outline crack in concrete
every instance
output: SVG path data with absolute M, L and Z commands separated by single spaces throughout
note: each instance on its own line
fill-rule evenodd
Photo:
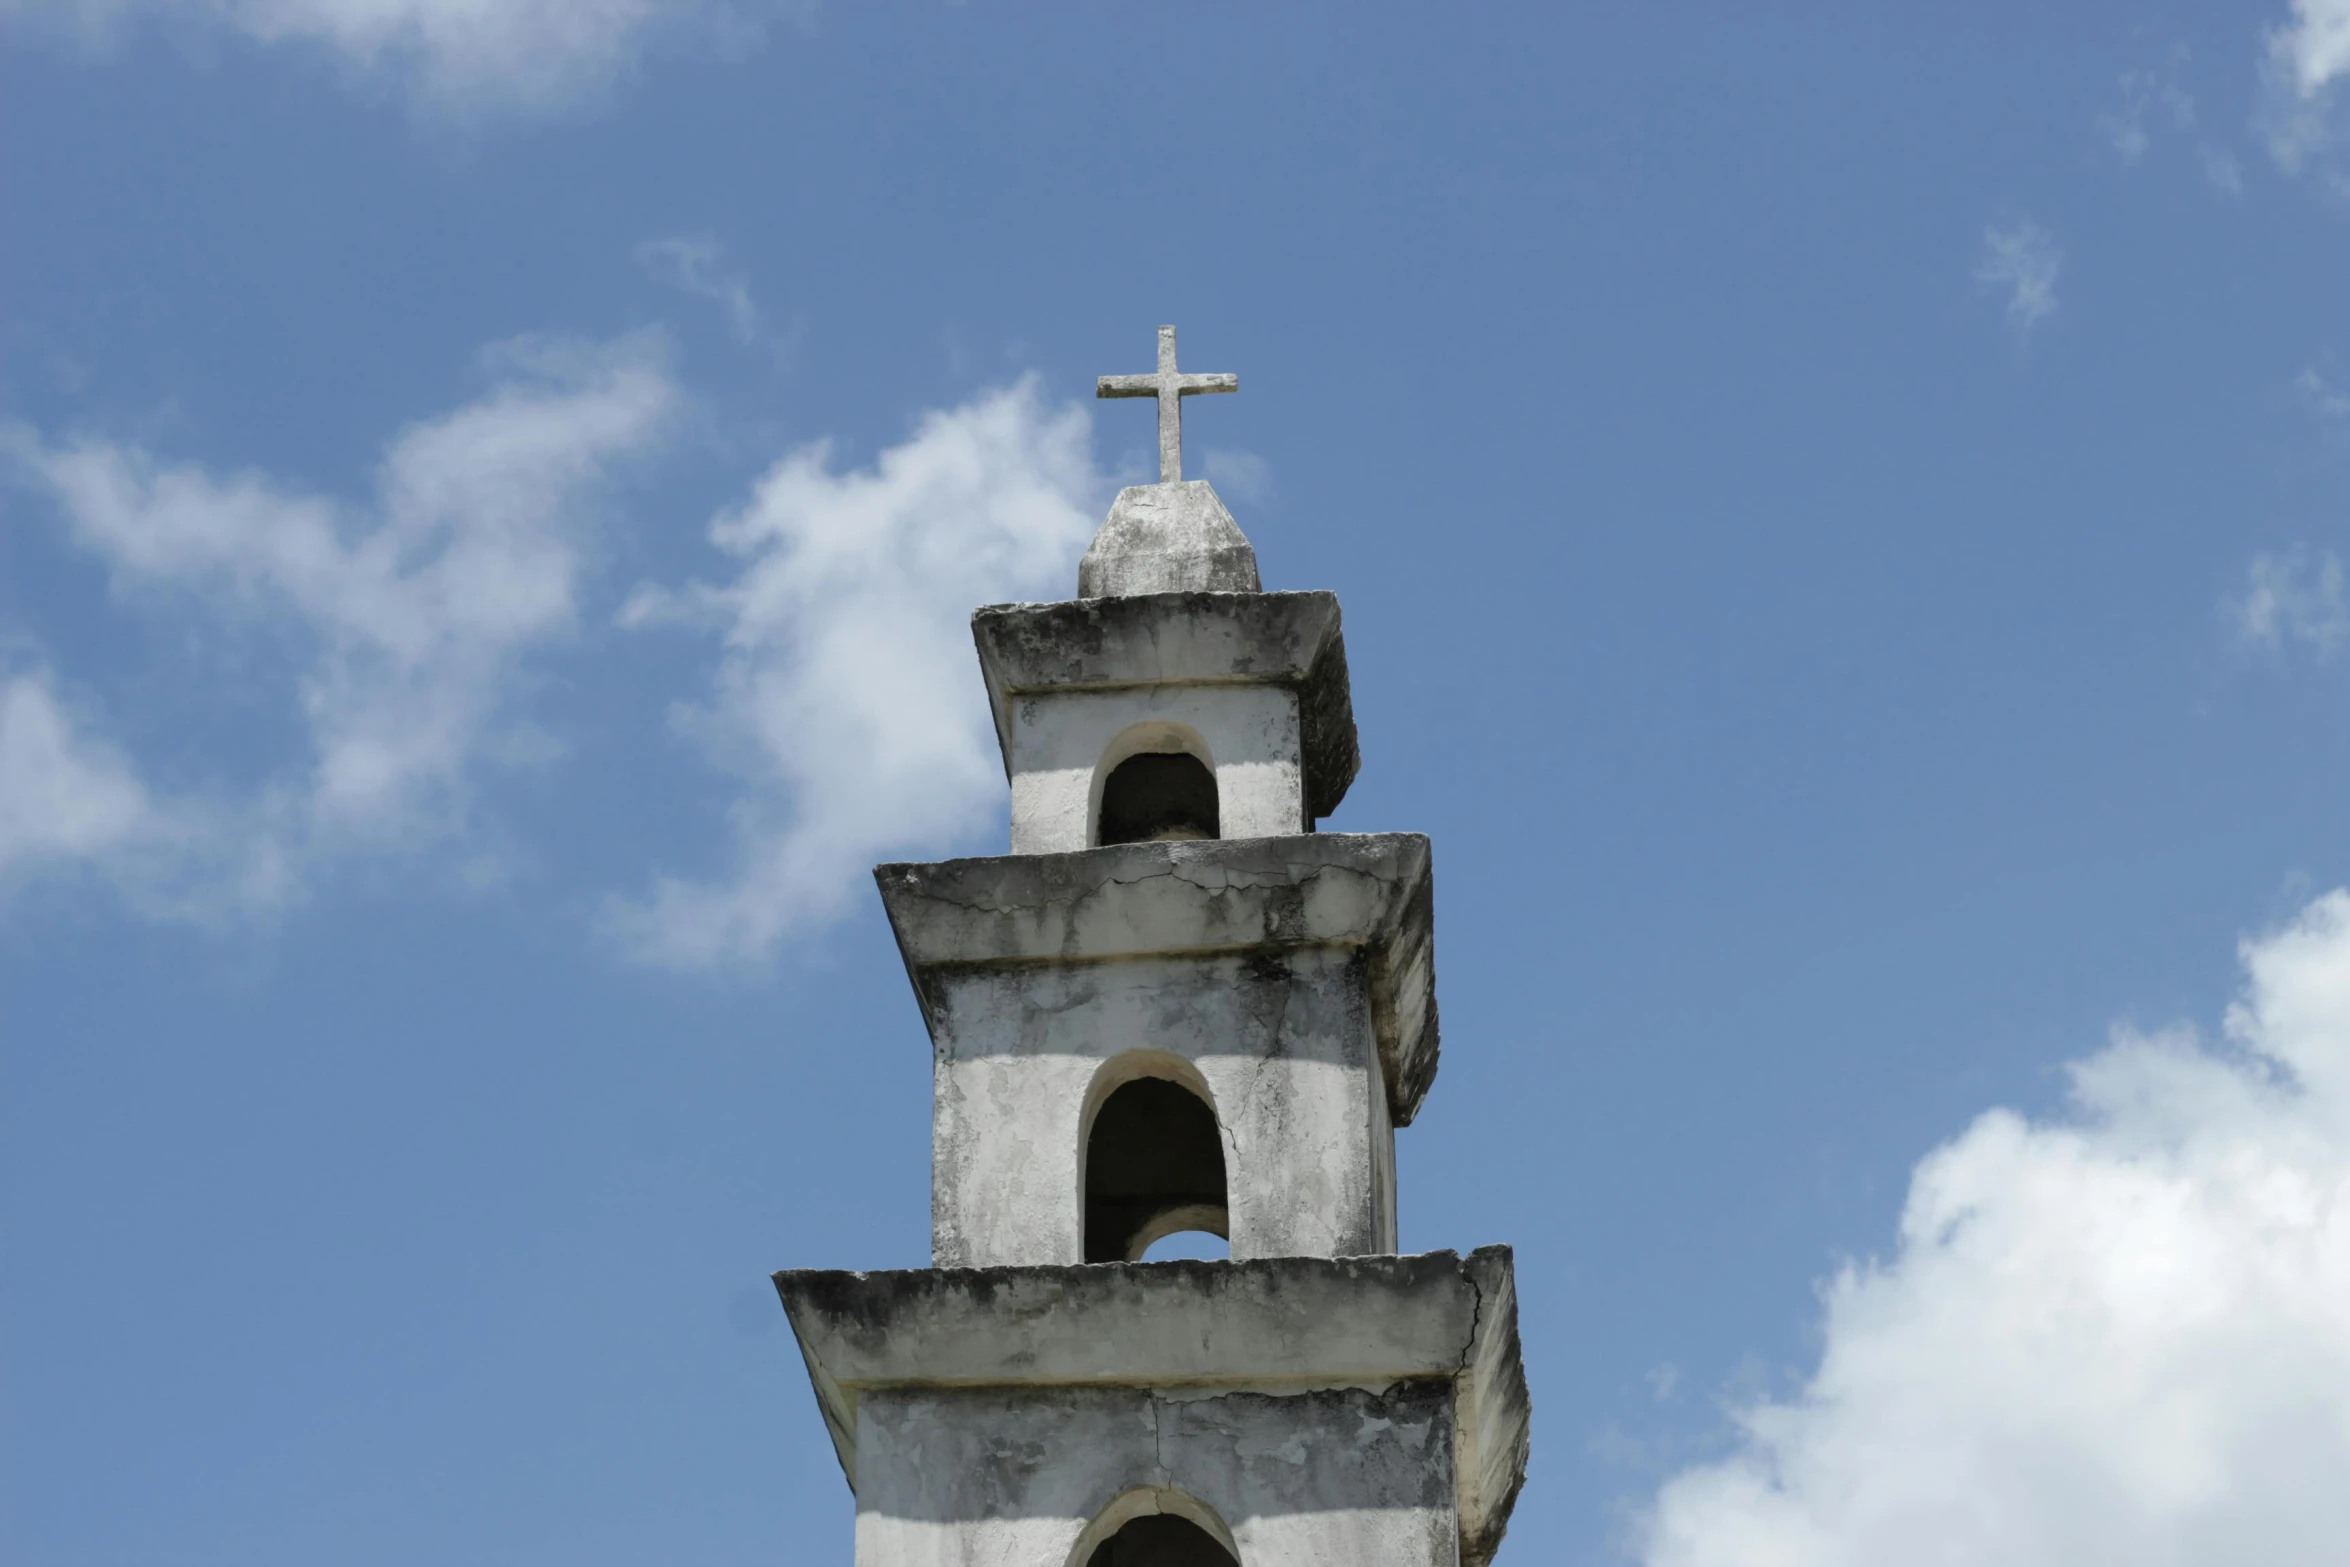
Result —
M 1457 1370 L 1465 1374 L 1471 1370 L 1471 1359 L 1477 1343 L 1485 1307 L 1485 1293 L 1473 1270 L 1464 1263 L 1460 1271 L 1472 1294 L 1473 1304 L 1468 1336 L 1461 1352 Z
M 1163 1447 L 1164 1430 L 1163 1421 L 1163 1402 L 1155 1390 L 1150 1394 L 1148 1406 L 1150 1411 L 1152 1433 L 1154 1478 L 1156 1486 L 1163 1487 L 1171 1483 Z M 1156 1494 L 1152 1498 L 1152 1511 L 1158 1511 Z

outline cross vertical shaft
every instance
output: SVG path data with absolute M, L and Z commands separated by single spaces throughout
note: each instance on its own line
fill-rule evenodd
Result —
M 1181 393 L 1177 361 L 1175 328 L 1171 325 L 1162 325 L 1158 332 L 1156 374 L 1159 387 L 1156 393 L 1157 429 L 1162 483 L 1180 482 L 1182 475 L 1181 438 L 1182 434 Z M 1170 383 L 1174 383 L 1172 396 L 1168 390 Z
M 1179 483 L 1182 479 L 1182 432 L 1181 397 L 1200 394 L 1237 391 L 1236 374 L 1181 374 L 1178 369 L 1175 326 L 1163 324 L 1158 331 L 1157 369 L 1152 374 L 1104 376 L 1097 379 L 1097 398 L 1151 397 L 1157 400 L 1161 484 Z

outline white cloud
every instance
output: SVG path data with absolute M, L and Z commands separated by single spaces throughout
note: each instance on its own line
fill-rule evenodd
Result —
M 38 668 L 0 677 L 0 892 L 18 891 L 35 881 L 89 874 L 111 884 L 133 908 L 150 916 L 206 921 L 281 905 L 295 889 L 285 843 L 267 828 L 279 802 L 274 794 L 233 813 L 199 798 L 156 799 L 126 754 L 62 698 L 52 673 Z
M 2350 0 L 2291 0 L 2292 22 L 2269 34 L 2270 47 L 2287 71 L 2294 89 L 2305 98 L 2321 93 L 2337 79 L 2350 74 Z
M 244 859 L 299 859 L 338 849 L 414 843 L 462 824 L 471 768 L 512 735 L 496 722 L 523 653 L 571 628 L 596 502 L 617 465 L 652 448 L 678 403 L 665 338 L 643 332 L 605 344 L 517 340 L 484 356 L 498 380 L 480 400 L 404 431 L 389 446 L 368 508 L 294 490 L 254 473 L 221 476 L 192 465 L 166 465 L 138 447 L 90 437 L 53 444 L 18 426 L 0 432 L 0 447 L 23 482 L 52 496 L 76 540 L 106 562 L 119 597 L 136 606 L 186 600 L 206 615 L 287 635 L 300 652 L 295 685 L 310 752 L 305 770 L 262 786 L 248 802 L 166 836 L 219 853 L 223 833 L 250 840 Z M 28 768 L 104 770 L 107 752 L 71 740 L 34 688 L 22 711 Z M 126 766 L 114 766 L 114 831 L 54 832 L 52 842 L 100 860 L 135 837 Z
M 724 269 L 724 250 L 713 236 L 671 236 L 639 245 L 634 253 L 638 262 L 663 281 L 687 293 L 717 303 L 724 310 L 737 341 L 747 344 L 756 339 L 760 316 L 743 277 Z
M 2332 656 L 2350 635 L 2350 602 L 2346 602 L 2343 564 L 2333 553 L 2300 546 L 2283 552 L 2256 554 L 2248 570 L 2246 588 L 2229 608 L 2244 641 L 2276 652 L 2298 647 L 2323 659 Z
M 425 100 L 447 108 L 499 105 L 536 110 L 553 108 L 606 85 L 632 68 L 650 43 L 664 34 L 697 29 L 725 36 L 744 32 L 757 12 L 775 8 L 745 0 L 0 0 L 0 14 L 60 21 L 92 39 L 103 39 L 139 20 L 224 27 L 263 44 L 296 44 L 322 49 L 352 69 L 401 81 Z
M 1640 1542 L 1647 1567 L 1869 1567 L 1888 1562 L 1959 1562 L 2044 1567 L 2123 1561 L 2155 1567 L 2332 1567 L 2350 1532 L 2350 1212 L 2350 892 L 2313 902 L 2290 927 L 2242 947 L 2249 982 L 2216 1049 L 2182 1029 L 2150 1036 L 2126 1030 L 2071 1070 L 2075 1114 L 2050 1124 L 1995 1110 L 1916 1168 L 1894 1259 L 1848 1267 L 1827 1287 L 1821 1363 L 1800 1396 L 1738 1409 L 1738 1447 L 1727 1459 L 1687 1470 L 1663 1486 Z
M 2010 229 L 1986 228 L 1984 254 L 1975 274 L 1978 280 L 2006 290 L 2008 315 L 2025 333 L 2056 309 L 2055 284 L 2063 257 L 2047 233 L 2027 220 Z
M 2332 142 L 2331 113 L 2336 85 L 2350 73 L 2350 0 L 2291 0 L 2291 20 L 2266 35 L 2265 94 L 2261 112 L 2273 157 L 2288 170 L 2296 170 Z
M 828 444 L 790 453 L 759 480 L 747 502 L 714 520 L 711 539 L 741 565 L 730 583 L 675 592 L 640 589 L 622 618 L 633 625 L 682 620 L 715 629 L 725 644 L 708 703 L 683 715 L 685 726 L 744 781 L 731 813 L 738 849 L 731 877 L 711 884 L 663 877 L 646 900 L 614 909 L 616 930 L 647 961 L 689 967 L 758 958 L 789 933 L 837 915 L 879 857 L 942 848 L 981 829 L 1000 813 L 1006 792 L 967 626 L 971 609 L 989 601 L 1064 597 L 1073 589 L 1075 561 L 1098 522 L 1109 484 L 1091 459 L 1089 418 L 1082 405 L 1048 406 L 1029 380 L 924 418 L 910 437 L 863 470 L 834 472 Z

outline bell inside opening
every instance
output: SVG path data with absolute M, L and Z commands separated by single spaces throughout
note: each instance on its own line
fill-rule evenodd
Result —
M 1228 1199 L 1222 1144 L 1214 1113 L 1198 1096 L 1177 1082 L 1147 1076 L 1125 1084 L 1110 1094 L 1097 1113 L 1086 1151 L 1084 1254 L 1086 1262 L 1134 1261 L 1164 1236 L 1195 1230 L 1229 1238 Z
M 1212 839 L 1220 838 L 1220 816 L 1216 777 L 1204 762 L 1188 753 L 1145 752 L 1128 757 L 1114 768 L 1104 784 L 1100 812 L 1098 842 L 1102 845 L 1156 841 Z

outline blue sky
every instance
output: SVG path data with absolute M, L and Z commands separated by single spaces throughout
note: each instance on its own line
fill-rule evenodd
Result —
M 1004 801 L 963 620 L 977 602 L 1060 596 L 1114 487 L 1148 475 L 1148 411 L 1089 399 L 1094 374 L 1147 369 L 1158 322 L 1243 390 L 1190 409 L 1189 442 L 1280 586 L 1340 592 L 1366 763 L 1332 830 L 1421 829 L 1436 841 L 1445 1067 L 1400 1152 L 1405 1246 L 1516 1244 L 1537 1445 L 1503 1562 L 1883 1562 L 1941 1541 L 1966 1561 L 2079 1562 L 2083 1530 L 2145 1562 L 2318 1562 L 2350 1525 L 2350 1121 L 2350 669 L 2350 10 L 2337 0 L 2208 7 L 1489 8 L 655 4 L 655 0 L 4 0 L 5 243 L 0 252 L 0 1555 L 43 1565 L 843 1561 L 852 1513 L 766 1272 L 927 1261 L 928 1048 L 864 867 L 1002 845 Z

